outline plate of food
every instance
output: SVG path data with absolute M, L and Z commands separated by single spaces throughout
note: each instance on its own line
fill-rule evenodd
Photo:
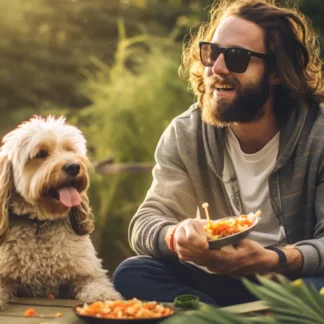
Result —
M 246 215 L 233 216 L 219 219 L 217 220 L 211 220 L 208 213 L 208 203 L 204 203 L 203 206 L 205 209 L 206 215 L 208 222 L 204 227 L 204 229 L 207 233 L 207 238 L 209 245 L 210 249 L 217 249 L 234 244 L 248 236 L 248 235 L 254 228 L 258 223 L 261 213 L 260 209 L 255 213 L 250 213 Z
M 142 301 L 136 298 L 128 300 L 114 300 L 98 301 L 76 305 L 73 309 L 74 313 L 80 318 L 90 323 L 124 324 L 128 323 L 145 324 L 155 324 L 174 315 L 175 309 L 165 304 L 154 301 Z

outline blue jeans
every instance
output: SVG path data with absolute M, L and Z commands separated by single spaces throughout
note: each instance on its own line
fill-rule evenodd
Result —
M 210 274 L 190 264 L 179 261 L 162 261 L 146 256 L 136 256 L 126 260 L 119 265 L 114 274 L 113 279 L 115 287 L 127 300 L 136 297 L 143 300 L 155 300 L 161 302 L 172 302 L 177 295 L 186 294 L 191 294 L 199 296 L 201 301 L 216 306 L 226 306 L 258 300 L 244 286 L 239 279 L 228 276 L 221 276 Z M 303 278 L 306 284 L 313 284 L 319 291 L 324 285 L 324 277 L 308 277 Z M 253 277 L 247 277 L 252 281 L 257 282 Z

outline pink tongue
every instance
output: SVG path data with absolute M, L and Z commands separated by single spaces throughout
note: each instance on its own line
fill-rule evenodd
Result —
M 71 207 L 80 205 L 81 201 L 81 198 L 79 193 L 75 188 L 71 187 L 67 187 L 59 190 L 59 198 L 62 204 L 66 206 L 67 207 Z

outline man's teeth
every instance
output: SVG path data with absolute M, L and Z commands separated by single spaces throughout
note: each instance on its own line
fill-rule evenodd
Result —
M 216 85 L 216 89 L 218 90 L 225 91 L 232 90 L 233 88 L 232 86 L 228 85 Z

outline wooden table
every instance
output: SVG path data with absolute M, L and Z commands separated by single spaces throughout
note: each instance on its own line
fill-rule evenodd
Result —
M 81 320 L 73 313 L 73 307 L 81 302 L 77 300 L 55 299 L 48 299 L 26 298 L 18 298 L 10 302 L 9 307 L 5 310 L 0 312 L 0 323 L 7 324 L 69 324 L 80 324 L 85 322 Z M 29 308 L 34 308 L 38 316 L 36 317 L 24 317 L 24 311 Z M 59 312 L 64 316 L 55 318 L 55 314 Z M 52 315 L 52 317 L 46 317 L 46 315 Z
M 81 302 L 77 300 L 55 299 L 20 298 L 10 301 L 9 307 L 5 310 L 0 312 L 0 323 L 7 324 L 79 324 L 86 323 L 78 318 L 73 312 L 73 307 Z M 244 314 L 266 310 L 269 308 L 260 301 L 222 308 L 232 312 Z M 24 317 L 24 311 L 29 308 L 34 308 L 36 312 L 39 316 L 35 317 Z M 53 317 L 58 312 L 64 315 L 61 317 Z M 52 317 L 46 317 L 46 315 L 52 315 Z

